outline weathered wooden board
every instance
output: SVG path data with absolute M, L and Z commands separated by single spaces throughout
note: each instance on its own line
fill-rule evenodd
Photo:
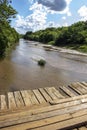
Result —
M 6 117 L 5 116 L 5 120 L 0 120 L 0 127 L 14 125 L 27 122 L 31 121 L 35 121 L 47 118 L 59 115 L 67 114 L 70 113 L 71 114 L 72 112 L 72 116 L 73 118 L 73 113 L 80 110 L 84 111 L 82 110 L 87 109 L 87 103 L 79 105 L 66 108 L 61 109 L 59 110 L 51 111 L 43 113 L 37 114 L 28 115 L 28 113 L 26 113 L 27 115 L 24 114 L 24 116 L 19 114 L 15 117 L 13 114 L 12 119 L 8 117 L 6 121 Z M 85 115 L 87 114 L 86 112 Z
M 82 91 L 81 93 L 73 84 L 71 84 L 68 86 L 80 95 L 82 95 Z
M 54 87 L 50 88 L 52 89 L 52 91 L 58 98 L 59 99 L 66 98 Z
M 21 94 L 23 98 L 24 102 L 26 106 L 31 106 L 32 104 L 28 93 L 27 90 L 23 90 L 22 92 L 21 90 Z
M 52 99 L 43 88 L 39 88 L 39 92 L 40 91 L 47 102 L 52 101 Z
M 76 95 L 70 91 L 67 87 L 63 86 L 61 86 L 60 89 L 64 91 L 67 95 L 71 97 L 72 97 Z
M 87 83 L 83 81 L 83 82 L 80 83 L 83 84 L 85 86 L 86 86 L 87 89 Z
M 87 99 L 87 94 L 85 95 L 81 95 L 73 97 L 61 99 L 48 102 L 53 105 L 60 104 L 66 102 L 68 102 L 81 99 L 82 100 L 83 100 L 83 102 Z M 81 101 L 81 102 L 82 102 L 82 101 Z
M 65 120 L 70 119 L 72 118 L 70 114 L 63 114 L 65 115 L 51 117 L 51 118 L 42 119 L 38 121 L 31 122 L 24 124 L 25 123 L 21 124 L 20 124 L 16 126 L 9 127 L 8 126 L 9 130 L 17 130 L 15 129 L 22 130 L 34 128 L 40 127 L 46 125 L 50 125 L 48 124 L 54 123 Z M 6 128 L 2 129 L 5 130 L 6 130 Z
M 4 95 L 0 95 L 1 106 L 0 104 L 1 108 L 1 110 L 6 110 L 7 108 L 6 96 Z
M 31 101 L 32 105 L 39 104 L 39 102 L 36 97 L 34 93 L 32 92 L 34 91 L 28 90 L 27 91 L 29 95 L 29 97 Z
M 73 87 L 67 86 L 68 89 L 76 95 L 74 96 L 79 96 L 79 93 L 76 93 L 78 92 L 73 89 L 71 88 Z
M 47 113 L 53 111 L 53 112 L 57 110 L 60 110 L 64 108 L 75 106 L 77 106 L 81 104 L 81 100 L 75 100 L 77 101 L 73 101 L 60 104 L 53 106 L 55 105 L 43 107 L 35 109 L 31 110 L 33 109 L 25 111 L 24 111 L 20 113 L 19 112 L 20 116 L 30 115 L 34 115 L 42 113 L 46 113 L 47 111 Z M 19 115 L 15 113 L 14 115 L 10 114 L 9 114 L 4 117 L 3 115 L 1 119 L 0 117 L 0 120 L 3 120 L 7 118 L 7 119 L 18 116 Z M 85 112 L 85 111 L 84 110 L 84 112 Z
M 85 92 L 86 95 L 87 93 L 87 88 L 85 84 L 83 83 L 78 82 L 79 86 L 81 86 L 81 88 L 84 88 Z
M 85 127 L 80 127 L 82 128 L 78 128 L 78 130 L 87 130 L 87 128 Z
M 37 130 L 52 130 L 63 129 L 67 129 L 65 130 L 70 129 L 70 130 L 78 126 L 80 126 L 84 124 L 85 123 L 87 123 L 87 115 L 85 115 L 83 116 L 71 119 L 64 121 L 53 124 L 52 124 L 45 126 L 37 128 L 34 129 Z M 32 130 L 32 129 L 31 128 L 31 130 Z
M 1 114 L 0 119 L 0 129 L 5 130 L 26 130 L 30 129 L 41 130 L 49 130 L 64 129 L 77 130 L 77 126 L 78 128 L 78 130 L 83 130 L 87 129 L 85 126 L 81 127 L 80 126 L 84 124 L 86 124 L 87 125 L 87 85 L 86 81 L 81 83 L 77 82 L 76 83 L 72 83 L 69 87 L 71 88 L 69 90 L 68 87 L 60 86 L 61 90 L 69 96 L 71 96 L 69 98 L 65 98 L 60 91 L 53 87 L 49 88 L 41 88 L 33 90 L 23 90 L 14 92 L 10 92 L 6 95 L 0 95 L 0 113 L 9 110 L 11 110 L 11 113 Z M 36 105 L 36 109 L 32 109 L 32 107 L 35 107 Z M 21 111 L 17 111 L 21 108 L 22 108 Z M 76 96 L 76 94 L 78 95 L 79 93 L 79 96 Z M 50 105 L 45 105 L 48 104 Z
M 48 94 L 49 96 L 50 94 L 50 97 L 54 100 L 58 99 L 58 98 L 54 93 L 53 89 L 51 88 L 47 88 L 49 87 L 45 88 L 45 89 Z
M 8 105 L 9 109 L 15 109 L 16 108 L 16 104 L 15 99 L 13 93 L 14 92 L 9 92 L 8 95 Z
M 46 103 L 46 101 L 39 91 L 40 90 L 33 90 L 33 91 L 37 98 L 40 104 L 41 103 Z
M 77 91 L 78 89 L 81 94 L 85 94 L 85 89 L 80 86 L 79 86 L 78 82 L 76 83 L 74 83 L 72 84 L 75 89 L 76 87 Z
M 14 92 L 14 95 L 17 107 L 20 108 L 20 107 L 24 107 L 24 102 L 21 95 L 19 91 L 15 91 L 17 92 Z

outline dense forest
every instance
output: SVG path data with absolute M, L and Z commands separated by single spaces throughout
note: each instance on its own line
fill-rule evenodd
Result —
M 19 35 L 16 31 L 15 29 L 10 26 L 11 20 L 11 19 L 16 17 L 14 16 L 18 13 L 12 8 L 11 3 L 11 1 L 5 0 L 0 0 L 0 58 L 3 57 L 5 57 L 9 49 L 13 47 L 11 46 L 15 46 L 14 45 L 19 39 Z
M 49 44 L 61 47 L 67 47 L 65 48 L 75 49 L 79 51 L 86 52 L 87 52 L 87 21 L 85 22 L 81 21 L 83 22 L 78 22 L 68 27 L 51 28 L 48 28 L 44 30 L 42 30 L 35 32 L 28 31 L 24 36 L 24 39 L 37 41 L 41 42 L 45 44 Z

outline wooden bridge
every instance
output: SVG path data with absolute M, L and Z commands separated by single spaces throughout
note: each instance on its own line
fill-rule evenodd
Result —
M 47 88 L 41 88 L 33 90 L 24 90 L 12 92 L 10 92 L 5 95 L 0 95 L 0 129 L 3 130 L 87 130 L 87 83 L 85 82 L 75 82 L 77 83 L 73 83 L 65 87 L 66 86 L 61 86 L 58 88 L 53 87 Z

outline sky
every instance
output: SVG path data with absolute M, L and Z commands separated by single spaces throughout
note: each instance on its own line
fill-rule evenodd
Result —
M 13 0 L 12 3 L 13 8 L 17 10 L 16 11 L 19 13 L 15 16 L 17 17 L 13 20 L 11 25 L 20 33 L 23 34 L 27 32 L 28 31 L 33 31 L 33 32 L 44 29 L 50 27 L 55 27 L 70 26 L 70 25 L 79 21 L 86 21 L 87 19 L 87 0 Z

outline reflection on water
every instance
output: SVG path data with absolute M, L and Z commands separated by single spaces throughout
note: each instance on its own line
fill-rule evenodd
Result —
M 0 62 L 0 93 L 4 93 L 8 91 L 20 90 L 21 89 L 32 89 L 40 87 L 47 87 L 63 85 L 69 84 L 70 82 L 81 81 L 87 81 L 87 57 L 83 56 L 79 56 L 75 55 L 67 54 L 59 52 L 51 51 L 45 51 L 43 47 L 41 45 L 37 45 L 37 47 L 35 42 L 27 42 L 21 39 L 18 46 L 17 46 L 15 50 L 13 50 L 9 57 L 4 60 L 5 61 Z M 41 59 L 39 58 L 44 58 L 47 62 L 46 66 L 43 68 L 37 65 L 37 59 Z

